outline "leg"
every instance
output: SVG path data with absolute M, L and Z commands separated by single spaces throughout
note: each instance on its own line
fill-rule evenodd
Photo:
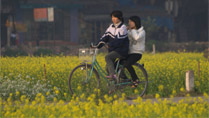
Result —
M 122 56 L 116 52 L 114 51 L 111 52 L 107 55 L 105 56 L 106 64 L 107 69 L 110 75 L 114 75 L 115 73 L 114 63 L 117 58 L 122 58 Z
M 126 63 L 124 65 L 128 70 L 130 73 L 133 81 L 137 80 L 138 78 L 134 69 L 132 66 L 134 64 L 139 60 L 141 59 L 142 55 L 140 54 L 130 54 L 127 59 Z
M 131 66 L 127 67 L 127 68 L 131 75 L 132 80 L 134 81 L 138 79 L 138 78 L 133 67 Z

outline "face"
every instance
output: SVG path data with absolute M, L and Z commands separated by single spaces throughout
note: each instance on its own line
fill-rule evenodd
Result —
M 113 24 L 116 24 L 120 22 L 120 20 L 116 17 L 112 16 L 112 20 Z
M 129 23 L 129 28 L 132 29 L 136 29 L 135 23 L 131 20 L 129 18 L 128 25 Z

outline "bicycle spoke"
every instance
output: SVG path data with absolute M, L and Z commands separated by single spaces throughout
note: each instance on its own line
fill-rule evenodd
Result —
M 95 88 L 98 88 L 99 86 L 99 81 L 98 76 L 96 72 L 92 70 L 91 66 L 88 65 L 88 67 L 85 65 L 81 65 L 79 66 L 73 70 L 73 71 L 70 76 L 69 81 L 69 85 L 71 93 L 79 95 L 82 93 L 87 94 L 85 95 L 89 95 L 93 93 Z
M 139 79 L 137 80 L 139 81 L 137 86 L 133 87 L 133 83 L 129 84 L 130 83 L 121 83 L 121 86 L 124 86 L 124 88 L 122 87 L 118 87 L 122 89 L 123 89 L 123 90 L 126 94 L 130 96 L 136 94 L 140 95 L 138 96 L 143 96 L 144 93 L 147 87 L 148 82 L 147 77 L 146 70 L 145 72 L 144 68 L 139 65 L 140 66 L 134 65 L 133 67 L 136 73 L 137 78 L 133 78 L 135 79 Z M 132 78 L 132 77 L 129 71 L 125 68 L 122 73 L 123 78 L 125 74 L 126 78 Z M 123 79 L 121 78 L 120 78 L 121 80 Z M 136 91 L 137 89 L 137 93 Z

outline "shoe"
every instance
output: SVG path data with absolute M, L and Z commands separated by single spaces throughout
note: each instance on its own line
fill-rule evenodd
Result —
M 132 88 L 136 88 L 138 86 L 139 80 L 135 80 L 134 82 L 133 80 L 133 83 L 131 87 Z
M 114 75 L 109 75 L 105 77 L 110 80 L 114 80 L 118 78 L 117 77 L 115 73 Z

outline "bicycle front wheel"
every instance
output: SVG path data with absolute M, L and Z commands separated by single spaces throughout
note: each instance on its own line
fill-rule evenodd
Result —
M 100 80 L 98 72 L 93 68 L 92 67 L 90 64 L 83 64 L 81 65 L 80 65 L 74 68 L 71 73 L 69 79 L 69 89 L 72 95 L 74 94 L 79 95 L 82 93 L 86 94 L 84 95 L 89 95 L 93 93 L 96 87 L 96 89 L 98 89 L 100 84 Z
M 126 94 L 126 95 L 133 96 L 131 95 L 136 95 L 136 94 L 142 97 L 145 93 L 148 85 L 148 76 L 146 71 L 143 66 L 137 63 L 131 66 L 134 68 L 134 69 L 136 73 L 137 77 L 139 81 L 137 86 L 133 88 L 132 85 L 133 85 L 132 83 L 132 78 L 130 73 L 127 68 L 120 69 L 119 72 L 119 83 L 120 81 L 119 85 L 122 86 L 123 90 Z M 121 76 L 126 77 L 126 79 L 130 80 L 131 82 L 121 82 L 123 81 Z

